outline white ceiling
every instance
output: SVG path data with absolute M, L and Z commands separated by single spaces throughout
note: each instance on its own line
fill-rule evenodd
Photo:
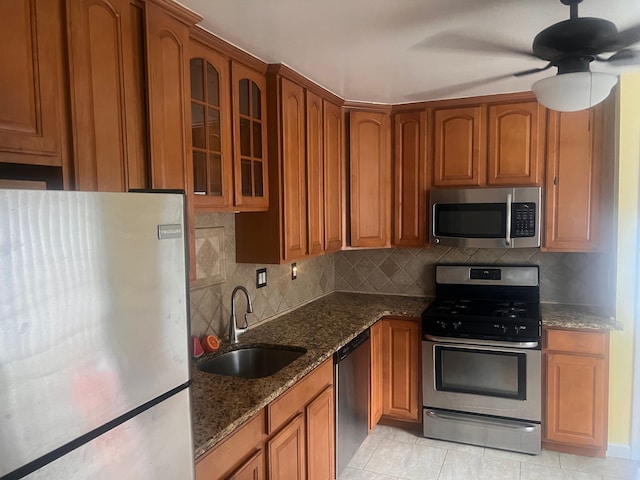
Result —
M 482 41 L 502 44 L 529 51 L 534 36 L 549 25 L 569 18 L 569 8 L 555 0 L 179 0 L 182 4 L 204 17 L 200 26 L 269 63 L 283 63 L 347 100 L 386 103 L 398 103 L 530 90 L 533 81 L 555 74 L 555 68 L 521 78 L 509 76 L 514 72 L 544 66 L 546 62 L 523 55 L 472 50 Z M 579 15 L 604 18 L 614 22 L 619 30 L 640 23 L 640 0 L 584 0 L 579 7 Z M 446 48 L 461 36 L 476 38 L 479 42 L 464 42 L 464 48 Z M 592 71 L 620 72 L 603 63 L 593 62 Z M 484 79 L 494 79 L 481 85 L 470 85 Z

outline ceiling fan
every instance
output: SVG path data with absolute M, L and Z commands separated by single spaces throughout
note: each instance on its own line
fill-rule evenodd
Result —
M 616 66 L 640 65 L 640 51 L 629 48 L 640 41 L 640 23 L 619 32 L 614 23 L 604 19 L 578 16 L 578 5 L 583 0 L 560 0 L 562 4 L 570 6 L 570 18 L 547 27 L 535 36 L 531 52 L 485 40 L 473 39 L 451 34 L 446 35 L 448 44 L 445 48 L 463 48 L 489 52 L 514 53 L 547 61 L 545 66 L 484 80 L 491 81 L 512 76 L 519 77 L 545 71 L 553 67 L 557 67 L 557 75 L 534 82 L 532 89 L 541 103 L 551 109 L 563 111 L 582 110 L 601 102 L 606 98 L 617 81 L 617 76 L 605 73 L 591 72 L 590 64 L 595 61 L 609 63 Z M 607 58 L 601 55 L 611 53 Z

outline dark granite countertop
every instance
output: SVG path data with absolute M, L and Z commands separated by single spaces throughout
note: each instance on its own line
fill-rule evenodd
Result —
M 274 375 L 259 379 L 246 379 L 203 373 L 195 365 L 192 369 L 192 407 L 195 453 L 196 459 L 326 360 L 358 334 L 384 316 L 398 316 L 419 317 L 432 299 L 422 297 L 336 292 L 251 329 L 241 336 L 238 344 L 234 346 L 224 342 L 217 354 L 243 346 L 262 344 L 304 347 L 308 352 Z M 552 304 L 541 304 L 541 310 L 543 325 L 556 327 L 622 330 L 622 324 L 590 307 Z M 215 354 L 207 354 L 195 363 L 201 362 Z
M 574 305 L 552 304 L 542 303 L 541 308 L 542 322 L 544 326 L 555 327 L 596 329 L 601 330 L 615 330 L 622 331 L 623 327 L 621 323 L 613 318 L 605 314 L 600 308 L 587 306 Z
M 374 295 L 336 292 L 301 307 L 292 312 L 251 329 L 241 336 L 238 346 L 223 343 L 216 354 L 242 346 L 265 344 L 294 346 L 306 348 L 307 353 L 274 375 L 259 379 L 246 379 L 203 373 L 194 365 L 192 369 L 192 409 L 195 455 L 196 459 L 267 405 L 303 377 L 317 367 L 358 334 L 384 316 L 399 316 L 418 317 L 430 302 L 428 298 L 409 297 L 394 295 Z M 211 353 L 200 358 L 196 363 L 206 360 Z

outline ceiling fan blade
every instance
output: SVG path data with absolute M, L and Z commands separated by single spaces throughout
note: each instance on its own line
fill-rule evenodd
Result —
M 510 45 L 505 41 L 501 41 L 464 35 L 452 32 L 442 32 L 426 38 L 412 47 L 417 49 L 426 48 L 431 48 L 451 50 L 458 50 L 466 52 L 486 53 L 513 54 L 530 57 L 535 55 L 529 50 Z
M 519 72 L 514 73 L 513 76 L 518 77 L 524 76 L 540 72 L 545 71 L 552 67 L 553 65 L 550 61 L 545 67 L 537 68 L 526 70 Z
M 491 77 L 478 79 L 462 83 L 451 85 L 444 87 L 418 92 L 405 96 L 406 100 L 417 101 L 422 101 L 446 98 L 454 94 L 476 87 L 512 77 L 514 74 L 504 74 Z
M 612 39 L 604 45 L 601 51 L 606 52 L 613 52 L 624 49 L 630 46 L 640 42 L 640 24 L 638 24 L 623 30 L 619 31 L 615 38 Z
M 479 10 L 484 10 L 491 7 L 496 8 L 515 2 L 512 0 L 484 0 L 480 2 L 476 0 L 458 0 L 452 1 L 424 2 L 420 1 L 404 2 L 401 8 L 397 8 L 392 12 L 385 12 L 384 16 L 373 20 L 372 25 L 378 31 L 395 31 L 401 29 L 405 30 L 411 28 L 420 27 L 428 31 L 428 28 L 453 19 L 459 18 L 460 15 L 470 15 Z M 386 2 L 382 0 L 378 0 L 381 4 Z
M 640 65 L 640 50 L 628 49 L 622 49 L 606 59 L 597 58 L 597 60 L 604 61 L 616 66 L 631 66 Z

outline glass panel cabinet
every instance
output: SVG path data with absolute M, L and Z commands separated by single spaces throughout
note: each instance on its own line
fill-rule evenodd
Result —
M 192 49 L 192 57 L 190 62 L 191 110 L 191 126 L 192 130 L 191 149 L 191 160 L 193 164 L 193 201 L 196 209 L 223 208 L 232 206 L 233 202 L 232 198 L 231 123 L 230 93 L 227 79 L 229 78 L 228 59 L 211 50 L 196 44 Z
M 235 181 L 235 204 L 239 207 L 247 207 L 251 209 L 266 209 L 269 203 L 268 194 L 266 154 L 266 125 L 265 121 L 266 109 L 265 93 L 266 89 L 266 80 L 264 75 L 245 66 L 237 63 L 232 63 L 232 87 L 234 122 L 234 161 L 236 174 Z

